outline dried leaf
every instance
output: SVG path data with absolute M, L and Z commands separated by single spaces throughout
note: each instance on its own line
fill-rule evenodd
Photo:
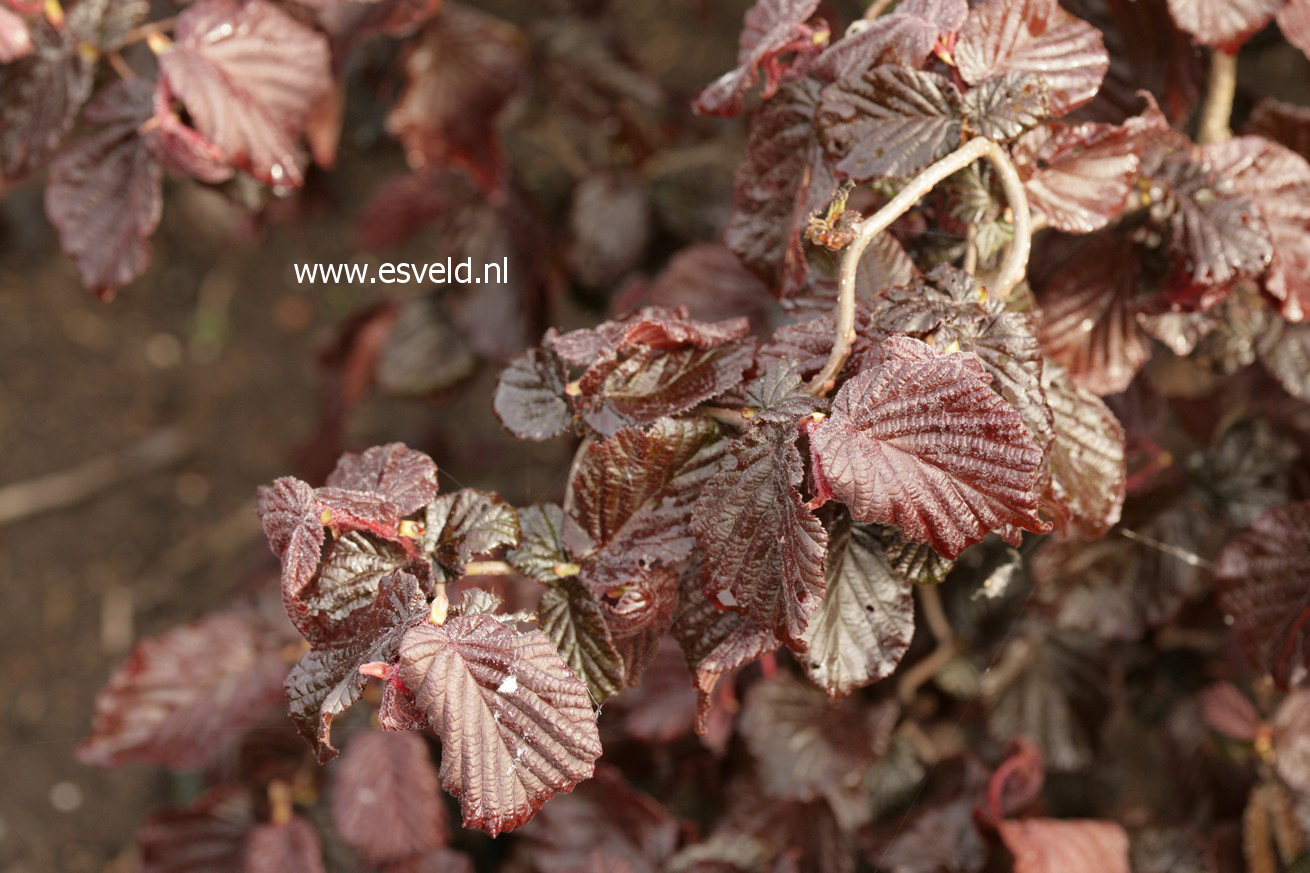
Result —
M 898 525 L 909 540 L 926 542 L 951 559 L 991 531 L 1013 525 L 1041 533 L 1050 528 L 1036 516 L 1036 487 L 1043 457 L 1015 411 L 987 387 L 990 379 L 976 356 L 964 353 L 942 355 L 921 341 L 893 336 L 884 344 L 885 362 L 864 372 L 842 386 L 833 402 L 833 413 L 811 436 L 811 448 L 834 495 L 849 506 L 856 521 Z
M 241 608 L 215 613 L 156 637 L 141 641 L 98 696 L 91 732 L 76 753 L 83 763 L 106 767 L 138 762 L 183 769 L 195 769 L 207 766 L 277 701 L 287 666 L 279 651 L 282 642 L 252 610 Z
M 442 626 L 422 623 L 406 631 L 400 645 L 400 676 L 442 739 L 441 785 L 460 799 L 465 827 L 479 827 L 493 836 L 526 823 L 546 799 L 590 777 L 601 747 L 585 684 L 573 675 L 548 638 L 539 631 L 519 632 L 486 614 L 455 617 Z

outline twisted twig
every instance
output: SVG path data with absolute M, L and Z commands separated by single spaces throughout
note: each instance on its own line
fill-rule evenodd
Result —
M 905 186 L 892 200 L 871 216 L 854 225 L 855 238 L 844 249 L 840 268 L 834 344 L 826 365 L 809 383 L 809 390 L 820 397 L 831 391 L 854 343 L 856 283 L 859 262 L 865 250 L 875 237 L 911 208 L 941 181 L 979 159 L 988 160 L 995 169 L 1013 215 L 1013 238 L 990 290 L 1004 299 L 1023 278 L 1026 271 L 1031 239 L 1031 218 L 1022 181 L 1005 151 L 995 141 L 978 136 L 925 169 Z

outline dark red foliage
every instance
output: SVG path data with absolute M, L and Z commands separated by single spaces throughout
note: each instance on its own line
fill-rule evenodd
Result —
M 425 0 L 196 0 L 165 21 L 143 0 L 0 0 L 0 188 L 45 167 L 45 210 L 87 288 L 106 298 L 145 272 L 167 189 L 201 187 L 253 207 L 252 229 L 364 195 L 355 226 L 362 245 L 507 266 L 507 274 L 377 295 L 337 333 L 313 464 L 260 490 L 257 507 L 294 634 L 250 604 L 218 611 L 139 644 L 102 693 L 80 759 L 106 767 L 135 761 L 206 772 L 198 800 L 148 818 L 137 837 L 144 871 L 624 873 L 1153 873 L 1304 870 L 1310 853 L 1310 474 L 1310 111 L 1271 99 L 1265 79 L 1310 45 L 1310 0 L 922 0 L 861 4 L 759 0 L 746 12 L 735 58 L 707 61 L 733 11 L 710 2 L 471 4 Z M 477 484 L 442 492 L 433 458 L 397 442 L 339 455 L 350 434 L 374 432 L 391 418 L 441 451 L 442 480 Z M 411 171 L 344 174 L 389 134 Z M 513 452 L 481 423 L 488 408 L 511 437 L 548 444 Z M 371 391 L 422 398 L 426 405 L 362 405 Z M 960 148 L 985 158 L 937 178 Z M 272 711 L 281 696 L 304 743 Z M 1231 63 L 1239 64 L 1236 101 L 1224 89 Z

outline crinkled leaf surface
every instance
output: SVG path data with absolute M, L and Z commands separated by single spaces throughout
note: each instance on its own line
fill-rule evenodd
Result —
M 1281 312 L 1290 321 L 1300 321 L 1310 318 L 1310 235 L 1310 165 L 1301 155 L 1261 137 L 1246 136 L 1202 147 L 1203 160 L 1221 182 L 1248 199 L 1267 230 L 1273 252 L 1264 281 L 1265 289 L 1282 303 Z
M 984 136 L 999 142 L 1008 141 L 1037 126 L 1051 114 L 1051 98 L 1045 77 L 1022 72 L 1009 72 L 987 79 L 967 91 L 963 96 L 964 138 Z
M 1300 502 L 1270 511 L 1259 517 L 1249 529 L 1228 544 L 1221 553 L 1216 570 L 1221 607 L 1233 617 L 1235 635 L 1259 667 L 1270 672 L 1285 687 L 1294 673 L 1310 668 L 1310 649 L 1305 631 L 1310 618 L 1310 594 L 1306 585 L 1310 575 L 1310 502 Z
M 1013 158 L 1025 185 L 1031 208 L 1045 217 L 1050 226 L 1069 233 L 1087 233 L 1099 229 L 1120 216 L 1128 206 L 1139 167 L 1135 144 L 1124 127 L 1091 122 L 1072 126 L 1049 124 L 1032 131 L 1019 139 L 1015 146 Z
M 313 746 L 320 762 L 325 763 L 339 752 L 331 743 L 330 730 L 333 719 L 354 704 L 361 696 L 366 680 L 357 670 L 363 663 L 394 663 L 400 637 L 407 628 L 425 618 L 428 606 L 415 578 L 405 573 L 394 573 L 380 580 L 377 598 L 368 607 L 352 613 L 348 619 L 319 638 L 310 638 L 315 647 L 305 654 L 286 678 L 285 687 L 291 715 L 301 733 Z
M 1058 527 L 1066 517 L 1081 535 L 1094 539 L 1104 536 L 1119 520 L 1126 493 L 1125 437 L 1123 428 L 1113 413 L 1098 396 L 1076 385 L 1062 372 L 1052 368 L 1046 387 L 1046 395 L 1053 413 L 1055 438 L 1050 450 L 1049 460 L 1051 481 L 1048 487 L 1049 502 L 1055 507 Z
M 768 626 L 758 625 L 746 614 L 720 608 L 705 595 L 697 574 L 693 574 L 682 585 L 683 605 L 672 628 L 672 634 L 683 649 L 698 695 L 696 731 L 703 735 L 707 732 L 712 693 L 721 675 L 746 665 L 765 653 L 777 649 L 781 642 Z
M 440 848 L 448 838 L 446 814 L 428 742 L 415 732 L 365 731 L 352 738 L 340 760 L 328 771 L 331 778 L 331 817 L 342 838 L 370 864 L 379 865 Z
M 715 473 L 723 447 L 717 425 L 704 419 L 681 421 L 662 419 L 648 430 L 624 429 L 609 438 L 589 445 L 574 479 L 574 518 L 589 537 L 591 552 L 605 552 L 613 561 L 675 563 L 689 556 L 696 542 L 686 527 L 693 504 L 708 479 Z
M 538 631 L 520 632 L 485 614 L 454 617 L 441 627 L 423 622 L 407 631 L 401 641 L 399 675 L 442 740 L 441 784 L 460 799 L 465 827 L 479 827 L 493 836 L 524 824 L 548 798 L 590 777 L 602 748 L 585 684 L 572 673 L 548 637 Z
M 975 354 L 992 379 L 992 387 L 1019 412 L 1035 443 L 1045 451 L 1053 437 L 1052 416 L 1042 383 L 1043 357 L 1033 316 L 1008 310 L 1003 301 L 984 292 L 967 273 L 945 264 L 934 269 L 928 276 L 884 291 L 873 301 L 869 324 L 885 334 L 901 334 L 924 340 L 938 349 L 957 349 Z M 853 357 L 867 357 L 868 353 L 861 354 L 858 345 Z
M 1130 873 L 1128 836 L 1122 825 L 1112 821 L 1035 819 L 1002 821 L 998 826 L 1001 839 L 1015 857 L 1015 873 Z
M 279 651 L 284 642 L 252 609 L 239 608 L 213 614 L 139 643 L 97 698 L 92 730 L 76 754 L 82 762 L 106 767 L 138 762 L 183 769 L 196 769 L 208 764 L 263 715 L 266 707 L 276 702 L 287 667 Z
M 1172 154 L 1165 162 L 1160 175 L 1170 191 L 1170 248 L 1194 283 L 1207 286 L 1221 285 L 1242 277 L 1259 275 L 1269 265 L 1274 251 L 1268 230 L 1250 199 L 1234 189 L 1219 169 L 1207 165 L 1203 152 L 1199 161 L 1185 154 Z
M 1192 35 L 1203 45 L 1233 53 L 1255 33 L 1267 24 L 1283 4 L 1282 0 L 1168 0 L 1169 11 L 1179 26 Z
M 438 496 L 426 508 L 423 548 L 434 561 L 433 568 L 438 581 L 450 581 L 463 575 L 466 564 L 475 557 L 488 555 L 501 548 L 517 546 L 520 534 L 518 518 L 513 508 L 497 495 L 472 489 L 462 489 L 457 492 Z
M 403 549 L 358 532 L 352 532 L 331 543 L 317 576 L 301 597 L 300 602 L 312 613 L 329 623 L 340 622 L 357 610 L 371 604 L 376 597 L 381 579 L 390 573 L 406 567 L 412 559 Z
M 1036 516 L 1037 484 L 1043 457 L 1017 413 L 989 388 L 990 379 L 976 356 L 967 353 L 941 354 L 916 339 L 892 337 L 884 345 L 885 361 L 845 383 L 834 398 L 832 415 L 811 435 L 811 448 L 835 496 L 850 507 L 856 521 L 898 525 L 908 539 L 928 542 L 934 549 L 951 558 L 992 531 L 1011 525 L 1041 533 L 1050 528 Z
M 1260 361 L 1290 395 L 1301 400 L 1310 400 L 1310 324 L 1284 325 L 1279 329 L 1270 332 L 1268 340 L 1257 347 Z
M 407 78 L 406 87 L 386 118 L 387 129 L 405 146 L 411 166 L 437 166 L 452 161 L 468 168 L 483 187 L 489 189 L 498 184 L 504 167 L 496 127 L 498 117 L 524 80 L 524 39 L 517 27 L 469 7 L 448 4 L 423 30 L 419 38 L 408 42 L 403 61 Z
M 319 837 L 313 826 L 301 816 L 293 816 L 288 822 L 259 825 L 251 830 L 246 842 L 243 867 L 244 873 L 325 873 Z
M 959 35 L 954 57 L 964 81 L 976 85 L 994 76 L 1009 73 L 1026 73 L 1043 78 L 1049 92 L 1051 115 L 1059 116 L 1088 101 L 1095 95 L 1109 66 L 1109 60 L 1100 33 L 1092 26 L 1062 9 L 1055 0 L 987 0 L 973 8 Z
M 804 636 L 808 649 L 802 660 L 810 678 L 832 696 L 839 696 L 892 674 L 908 649 L 914 632 L 914 606 L 911 582 L 894 569 L 875 536 L 857 527 L 834 535 L 827 560 L 826 597 L 813 616 Z
M 241 3 L 230 0 L 204 0 L 187 8 L 178 18 L 172 47 L 159 57 L 160 69 L 170 89 L 185 106 L 197 130 L 238 165 L 266 184 L 298 186 L 303 183 L 302 164 L 295 140 L 315 99 L 331 85 L 327 39 L 263 0 Z
M 507 553 L 506 558 L 518 571 L 546 584 L 561 578 L 558 571 L 568 560 L 564 543 L 563 532 L 566 521 L 562 508 L 555 504 L 538 504 L 518 509 L 521 536 L 518 546 Z
M 774 293 L 785 297 L 797 288 L 809 269 L 801 236 L 808 214 L 826 205 L 837 181 L 827 159 L 814 121 L 819 103 L 819 84 L 809 79 L 797 79 L 784 84 L 777 94 L 751 120 L 746 151 L 736 173 L 734 212 L 724 232 L 724 240 L 743 263 L 763 279 Z
M 60 236 L 61 247 L 76 263 L 85 286 L 100 298 L 107 299 L 143 272 L 151 256 L 148 240 L 158 226 L 162 210 L 161 168 L 136 129 L 151 115 L 152 87 L 142 80 L 116 82 L 104 90 L 85 111 L 86 120 L 100 126 L 97 131 L 64 150 L 52 162 L 46 189 L 46 212 Z
M 425 505 L 435 497 L 438 489 L 436 464 L 425 454 L 409 448 L 400 442 L 373 447 L 362 453 L 348 453 L 342 456 L 333 472 L 326 479 L 326 486 L 375 493 L 391 503 L 398 515 L 409 515 Z
M 706 114 L 737 115 L 743 111 L 745 93 L 754 86 L 763 72 L 765 79 L 763 97 L 767 99 L 776 93 L 783 70 L 780 56 L 789 52 L 808 52 L 820 47 L 826 42 L 826 28 L 815 29 L 806 23 L 819 7 L 819 0 L 758 0 L 746 14 L 739 43 L 738 66 L 705 88 L 693 103 L 695 111 Z
M 585 682 L 594 700 L 599 705 L 625 687 L 626 672 L 624 661 L 612 638 L 604 610 L 581 580 L 576 577 L 566 577 L 551 583 L 543 595 L 537 609 L 541 630 L 552 640 L 572 671 Z
M 830 790 L 861 783 L 868 770 L 886 749 L 897 714 L 896 704 L 884 704 L 870 711 L 850 699 L 833 702 L 818 688 L 785 673 L 752 686 L 744 703 L 739 730 L 760 765 L 759 772 L 765 791 L 774 796 L 800 800 L 812 800 Z
M 692 526 L 702 562 L 702 579 L 708 597 L 746 612 L 755 624 L 769 628 L 791 646 L 802 648 L 806 625 L 823 597 L 827 532 L 797 490 L 804 473 L 795 426 L 783 424 L 757 426 L 730 446 L 728 452 L 736 466 L 722 471 L 706 484 L 694 511 Z
M 886 176 L 906 177 L 944 156 L 960 144 L 962 132 L 962 110 L 959 90 L 947 79 L 937 74 L 896 66 L 881 66 L 869 70 L 861 76 L 842 80 L 826 87 L 822 92 L 818 118 L 825 148 L 837 160 L 836 169 L 844 175 L 861 182 Z
M 793 361 L 781 360 L 769 365 L 761 375 L 746 386 L 744 392 L 746 407 L 751 410 L 750 420 L 771 424 L 792 424 L 814 411 L 819 402 L 815 396 L 803 388 L 800 371 Z
M 814 62 L 813 70 L 830 81 L 845 79 L 882 65 L 896 65 L 917 69 L 930 55 L 939 38 L 958 30 L 968 16 L 967 0 L 905 0 L 896 5 L 893 11 L 863 22 L 858 30 L 853 29 L 826 49 Z

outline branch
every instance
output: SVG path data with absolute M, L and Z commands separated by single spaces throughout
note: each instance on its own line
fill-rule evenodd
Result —
M 898 682 L 898 697 L 904 703 L 908 703 L 920 687 L 932 678 L 960 652 L 954 632 L 946 615 L 937 586 L 930 584 L 916 586 L 920 610 L 937 643 L 935 650 L 922 660 L 916 663 L 902 674 Z
M 1004 299 L 1025 275 L 1031 240 L 1031 218 L 1023 183 L 1005 151 L 994 141 L 978 136 L 924 170 L 907 184 L 896 196 L 873 215 L 854 225 L 855 238 L 844 250 L 840 268 L 834 344 L 827 363 L 808 385 L 810 392 L 822 396 L 831 391 L 854 343 L 856 282 L 859 264 L 865 250 L 875 237 L 886 229 L 943 180 L 979 159 L 988 160 L 995 169 L 1013 215 L 1014 237 L 994 281 L 993 292 Z
M 1222 142 L 1231 138 L 1230 120 L 1236 88 L 1237 66 L 1237 55 L 1216 49 L 1211 51 L 1207 90 L 1198 125 L 1197 141 L 1201 144 Z

